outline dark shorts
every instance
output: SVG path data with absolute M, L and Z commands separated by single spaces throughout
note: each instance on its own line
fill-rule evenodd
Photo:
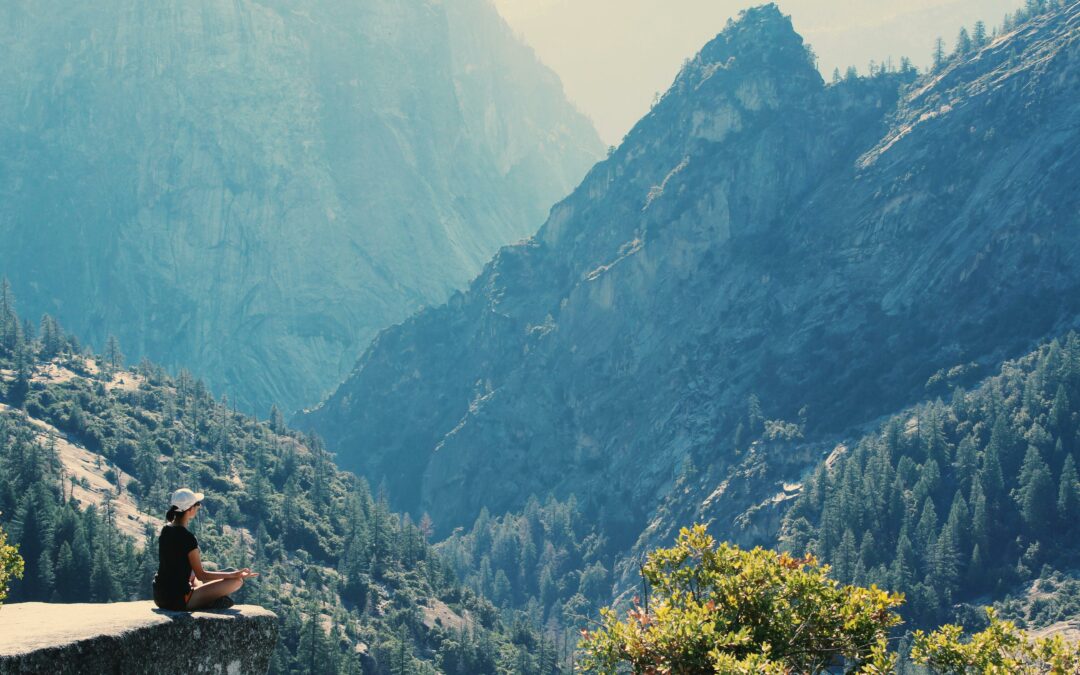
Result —
M 188 598 L 190 597 L 190 591 L 185 594 L 174 592 L 167 592 L 155 584 L 153 589 L 154 601 L 159 608 L 174 611 L 185 611 Z

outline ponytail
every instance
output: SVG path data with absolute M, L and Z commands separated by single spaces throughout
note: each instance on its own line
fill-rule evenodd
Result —
M 173 505 L 170 508 L 165 517 L 165 518 L 168 523 L 172 523 L 179 514 L 182 513 L 177 506 Z

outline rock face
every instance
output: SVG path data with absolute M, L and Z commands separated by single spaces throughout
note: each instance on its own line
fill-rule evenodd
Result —
M 230 675 L 266 673 L 277 636 L 277 618 L 274 613 L 255 606 L 236 606 L 228 610 L 186 613 L 160 610 L 148 601 L 105 604 L 73 604 L 21 603 L 0 607 L 0 674 L 53 673 L 60 675 L 71 673 L 217 673 Z
M 0 201 L 0 273 L 10 277 L 25 316 L 50 312 L 75 333 L 101 347 L 112 332 L 132 361 L 144 355 L 164 365 L 188 367 L 243 407 L 265 414 L 272 401 L 288 409 L 315 403 L 341 381 L 376 331 L 464 286 L 499 247 L 533 233 L 554 201 L 568 193 L 603 150 L 591 124 L 565 101 L 558 78 L 515 38 L 487 0 L 433 3 L 422 0 L 255 0 L 152 3 L 112 0 L 86 5 L 13 0 L 0 9 Z
M 1080 139 L 1074 121 L 1080 116 L 1080 4 L 1038 19 L 915 83 L 897 74 L 825 86 L 788 20 L 772 5 L 747 11 L 689 62 L 666 95 L 610 158 L 597 165 L 529 242 L 503 249 L 465 292 L 380 334 L 339 391 L 300 422 L 323 434 L 343 465 L 387 481 L 403 507 L 430 511 L 443 529 L 469 522 L 484 505 L 494 512 L 519 507 L 531 493 L 573 494 L 603 522 L 609 536 L 635 538 L 659 502 L 670 499 L 681 468 L 691 463 L 718 473 L 737 462 L 732 449 L 751 394 L 759 396 L 766 417 L 797 420 L 803 410 L 807 443 L 847 430 L 923 397 L 931 374 L 960 362 L 996 363 L 1073 324 L 1080 313 Z M 724 497 L 726 516 L 783 494 L 780 484 L 740 492 L 738 504 Z

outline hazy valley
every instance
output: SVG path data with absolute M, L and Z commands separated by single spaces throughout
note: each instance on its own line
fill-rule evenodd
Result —
M 288 411 L 314 404 L 340 381 L 376 332 L 465 285 L 500 246 L 533 234 L 553 201 L 568 192 L 603 150 L 589 122 L 564 100 L 558 79 L 519 43 L 488 2 L 468 0 L 441 5 L 417 1 L 193 2 L 163 5 L 113 0 L 91 6 L 13 1 L 0 12 L 0 43 L 7 54 L 0 68 L 0 178 L 4 207 L 0 222 L 0 264 L 29 314 L 54 313 L 87 342 L 101 347 L 115 334 L 132 357 L 190 369 L 244 408 L 265 415 L 274 403 Z

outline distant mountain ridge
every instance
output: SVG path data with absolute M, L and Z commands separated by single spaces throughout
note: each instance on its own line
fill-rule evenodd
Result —
M 380 334 L 341 389 L 299 423 L 324 435 L 341 464 L 388 483 L 402 508 L 439 511 L 444 528 L 470 522 L 483 506 L 496 513 L 519 508 L 530 494 L 576 495 L 611 537 L 633 543 L 661 501 L 674 496 L 680 466 L 737 467 L 738 428 L 752 399 L 774 419 L 799 420 L 808 439 L 832 437 L 924 398 L 926 381 L 938 370 L 969 362 L 994 365 L 1076 325 L 1080 312 L 1080 243 L 1076 129 L 1068 123 L 1080 116 L 1079 3 L 1037 18 L 919 81 L 896 73 L 825 86 L 789 20 L 773 5 L 748 10 L 687 64 L 671 89 L 610 158 L 597 165 L 530 242 L 502 249 L 467 291 Z M 770 494 L 742 494 L 732 508 L 748 508 Z
M 10 278 L 28 316 L 48 311 L 98 348 L 114 333 L 128 354 L 191 369 L 244 408 L 265 414 L 273 402 L 287 409 L 314 404 L 341 379 L 375 332 L 464 285 L 499 246 L 535 232 L 553 201 L 566 194 L 603 150 L 589 121 L 567 103 L 557 77 L 520 44 L 487 0 L 434 3 L 420 1 L 260 0 L 145 3 L 128 0 L 45 4 L 16 0 L 0 8 L 0 90 L 0 270 Z

